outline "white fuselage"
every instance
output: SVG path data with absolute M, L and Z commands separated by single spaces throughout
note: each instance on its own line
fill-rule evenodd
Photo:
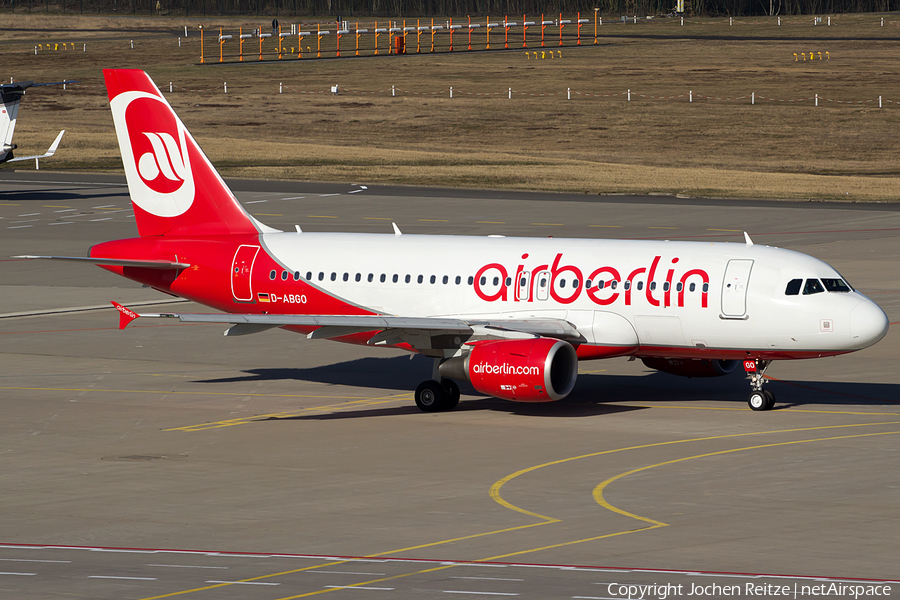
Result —
M 588 344 L 614 346 L 638 343 L 645 354 L 685 354 L 674 349 L 705 353 L 716 350 L 771 352 L 793 358 L 855 350 L 873 344 L 886 333 L 887 320 L 880 308 L 856 290 L 785 294 L 791 280 L 842 280 L 841 275 L 827 263 L 801 253 L 765 246 L 731 243 L 318 233 L 270 233 L 260 236 L 264 247 L 286 270 L 331 295 L 381 314 L 472 319 L 564 319 L 575 325 Z

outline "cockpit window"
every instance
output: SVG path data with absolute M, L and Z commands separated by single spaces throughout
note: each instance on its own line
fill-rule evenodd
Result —
M 807 279 L 805 285 L 803 289 L 803 295 L 808 295 L 820 293 L 824 292 L 825 290 L 821 283 L 818 279 Z
M 785 295 L 798 295 L 802 286 L 803 280 L 801 279 L 793 279 L 788 283 L 785 291 Z
M 851 292 L 852 290 L 844 280 L 840 279 L 829 279 L 823 278 L 822 282 L 825 288 L 829 292 Z

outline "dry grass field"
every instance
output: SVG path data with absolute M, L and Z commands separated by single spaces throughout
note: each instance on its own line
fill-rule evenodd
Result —
M 60 129 L 68 129 L 56 158 L 42 163 L 43 169 L 119 171 L 120 164 L 101 72 L 101 68 L 143 68 L 150 73 L 209 156 L 225 176 L 573 191 L 586 194 L 658 193 L 721 197 L 761 197 L 856 201 L 895 201 L 898 197 L 900 113 L 900 17 L 871 15 L 835 16 L 831 27 L 813 24 L 813 17 L 786 17 L 780 27 L 771 19 L 718 19 L 604 24 L 594 46 L 592 23 L 582 28 L 583 46 L 550 47 L 562 54 L 540 59 L 539 27 L 529 31 L 530 54 L 521 49 L 521 33 L 510 51 L 465 52 L 465 36 L 457 33 L 454 53 L 393 55 L 375 57 L 258 61 L 258 41 L 245 43 L 246 62 L 219 64 L 215 35 L 221 25 L 236 37 L 238 27 L 268 26 L 270 18 L 244 22 L 225 18 L 205 20 L 207 64 L 199 65 L 198 19 L 7 15 L 0 16 L 0 49 L 6 80 L 81 80 L 66 90 L 36 87 L 27 92 L 16 133 L 20 154 L 42 152 Z M 34 51 L 34 45 L 67 42 L 67 49 Z M 795 53 L 821 52 L 825 60 L 795 60 Z M 315 35 L 305 39 L 305 58 L 315 55 Z M 342 54 L 353 55 L 353 36 L 343 37 Z M 491 48 L 502 48 L 502 32 L 494 30 Z M 371 54 L 371 35 L 363 38 L 363 54 Z M 415 51 L 415 36 L 408 37 L 407 51 Z M 192 35 L 178 42 L 186 24 Z

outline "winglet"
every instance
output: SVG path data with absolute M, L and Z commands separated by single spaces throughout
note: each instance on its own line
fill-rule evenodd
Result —
M 65 132 L 65 130 L 61 130 L 57 137 L 43 157 L 49 157 L 54 155 L 56 151 Z
M 750 246 L 754 245 L 750 237 L 746 231 L 745 230 L 744 235 L 745 241 L 748 246 Z
M 114 301 L 110 301 L 119 313 L 119 330 L 123 329 L 132 321 L 141 316 L 141 315 Z

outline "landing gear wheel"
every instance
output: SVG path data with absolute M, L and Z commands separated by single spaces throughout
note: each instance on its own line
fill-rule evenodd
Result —
M 774 407 L 776 399 L 774 393 L 769 390 L 762 390 L 766 397 L 766 404 L 764 410 L 770 410 Z
M 432 380 L 428 380 L 421 383 L 417 388 L 415 392 L 415 402 L 419 409 L 425 412 L 435 412 L 441 410 L 446 406 L 448 394 L 440 383 Z
M 768 394 L 764 391 L 760 390 L 758 391 L 752 391 L 749 396 L 748 400 L 748 404 L 751 409 L 755 411 L 759 411 L 768 410 L 769 406 L 769 401 Z
M 445 400 L 443 410 L 451 410 L 458 405 L 460 398 L 460 391 L 458 386 L 455 381 L 447 378 L 440 380 L 445 392 Z

